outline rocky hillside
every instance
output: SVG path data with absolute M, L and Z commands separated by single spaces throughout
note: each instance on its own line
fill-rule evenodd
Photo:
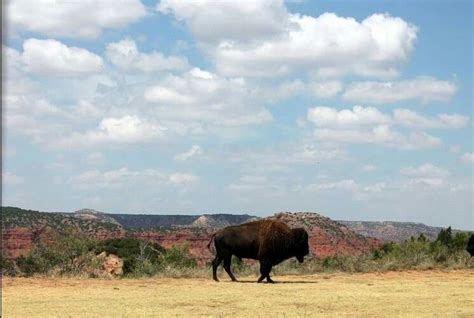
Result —
M 124 229 L 121 225 L 112 219 L 107 218 L 103 213 L 88 209 L 80 210 L 75 213 L 59 213 L 40 212 L 32 210 L 26 210 L 14 207 L 2 207 L 2 229 L 9 229 L 17 227 L 34 229 L 43 228 L 49 228 L 62 231 L 72 227 L 86 233 L 95 233 L 99 231 L 116 231 Z
M 364 236 L 354 232 L 346 226 L 340 223 L 316 213 L 310 212 L 300 212 L 296 213 L 286 212 L 280 212 L 269 218 L 279 220 L 288 224 L 292 227 L 303 227 L 308 231 L 310 239 L 310 248 L 311 252 L 314 256 L 321 257 L 333 256 L 337 254 L 344 254 L 357 255 L 369 251 L 382 245 L 382 241 L 378 239 Z
M 105 224 L 113 224 L 122 227 L 124 227 L 112 217 L 111 217 L 105 213 L 101 212 L 91 209 L 82 209 L 74 212 L 72 216 L 83 220 L 92 220 Z
M 2 251 L 4 256 L 9 259 L 15 258 L 28 252 L 32 245 L 42 241 L 48 241 L 53 233 L 60 234 L 72 230 L 78 231 L 94 238 L 101 239 L 124 236 L 125 232 L 122 226 L 115 222 L 109 222 L 104 218 L 87 216 L 84 211 L 77 214 L 63 213 L 48 213 L 22 209 L 14 207 L 2 207 Z M 98 214 L 95 210 L 93 214 Z
M 206 215 L 142 215 L 108 214 L 89 209 L 82 209 L 72 213 L 48 213 L 22 209 L 14 207 L 2 207 L 2 249 L 6 258 L 13 259 L 28 252 L 33 245 L 41 241 L 48 241 L 52 233 L 61 233 L 72 229 L 84 233 L 93 238 L 100 239 L 123 237 L 133 237 L 146 238 L 159 243 L 166 248 L 175 245 L 189 244 L 191 255 L 197 259 L 200 264 L 213 257 L 207 249 L 207 245 L 212 229 L 245 222 L 257 218 L 247 215 L 230 215 L 226 214 Z
M 211 234 L 221 227 L 253 221 L 259 218 L 248 215 L 209 214 L 201 215 L 136 215 L 108 214 L 89 209 L 78 210 L 74 213 L 47 213 L 2 206 L 3 233 L 2 234 L 4 255 L 8 258 L 15 258 L 26 253 L 34 244 L 48 239 L 48 231 L 55 231 L 60 233 L 66 229 L 73 228 L 97 239 L 103 239 L 117 237 L 134 237 L 146 239 L 156 242 L 166 248 L 176 245 L 188 244 L 191 256 L 197 260 L 200 265 L 212 260 L 213 256 L 207 247 Z M 304 227 L 309 231 L 310 239 L 311 253 L 318 257 L 324 257 L 340 254 L 349 254 L 354 255 L 366 252 L 381 245 L 382 241 L 355 233 L 346 226 L 316 213 L 304 212 L 296 213 L 282 212 L 268 218 L 282 220 L 293 227 Z
M 348 221 L 338 221 L 346 226 L 356 233 L 368 237 L 374 237 L 386 242 L 398 242 L 409 239 L 412 237 L 417 237 L 421 234 L 424 234 L 429 240 L 435 240 L 439 232 L 443 228 L 428 226 L 422 223 L 400 222 L 387 222 L 389 221 L 382 222 Z

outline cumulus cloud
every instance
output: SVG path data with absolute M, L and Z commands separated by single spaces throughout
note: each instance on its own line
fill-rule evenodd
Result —
M 102 29 L 107 28 L 118 28 L 123 27 L 147 15 L 145 7 L 140 0 L 112 1 L 91 0 L 85 1 L 64 1 L 38 0 L 34 1 L 24 0 L 8 1 L 5 8 L 7 13 L 7 24 L 14 29 L 22 29 L 30 32 L 41 33 L 50 36 L 81 38 L 95 38 L 101 34 Z
M 400 169 L 400 174 L 406 177 L 409 177 L 407 181 L 401 184 L 401 188 L 413 188 L 420 187 L 439 188 L 445 186 L 445 179 L 450 176 L 450 172 L 447 170 L 436 166 L 430 163 L 425 163 L 421 165 L 416 167 L 408 167 Z
M 377 166 L 368 164 L 366 166 L 365 164 L 362 168 L 363 171 L 368 172 L 374 171 L 377 170 Z
M 250 40 L 255 40 L 265 39 L 272 36 L 277 36 L 283 32 L 288 21 L 288 13 L 282 0 L 273 1 L 271 0 L 251 1 L 223 1 L 217 2 L 210 0 L 201 0 L 189 2 L 184 2 L 177 0 L 162 0 L 157 5 L 156 10 L 162 13 L 174 15 L 178 21 L 183 21 L 194 35 L 202 42 L 207 43 L 217 44 L 222 41 L 241 41 L 246 42 Z M 245 17 L 245 28 L 241 27 L 242 17 Z
M 354 106 L 352 110 L 346 109 L 339 111 L 333 108 L 327 107 L 317 107 L 308 109 L 307 119 L 318 127 L 331 127 L 336 128 L 341 127 L 341 128 L 365 126 L 379 124 L 389 124 L 391 120 L 390 116 L 385 115 L 376 109 L 371 107 Z
M 75 47 L 69 47 L 58 41 L 50 39 L 46 40 L 32 39 L 28 39 L 23 44 L 22 60 L 28 71 L 36 74 L 59 77 L 79 76 L 88 75 L 100 72 L 102 68 L 103 62 L 101 57 L 84 49 Z
M 268 182 L 266 177 L 265 176 L 257 175 L 243 175 L 236 181 L 230 184 L 229 187 L 230 190 L 239 191 L 248 191 L 261 190 L 271 186 Z
M 193 145 L 188 151 L 175 155 L 174 160 L 177 161 L 183 162 L 188 160 L 193 157 L 201 155 L 203 152 L 202 148 L 198 145 Z
M 168 76 L 156 85 L 152 86 L 145 91 L 144 97 L 153 107 L 155 114 L 160 114 L 160 118 L 171 120 L 178 120 L 182 122 L 198 122 L 202 125 L 227 126 L 240 126 L 266 123 L 273 119 L 271 113 L 266 109 L 251 102 L 252 90 L 242 78 L 225 78 L 209 72 L 195 68 L 181 76 Z
M 92 153 L 91 153 L 86 156 L 86 160 L 87 164 L 95 166 L 104 164 L 106 160 L 105 156 L 102 153 L 98 152 L 94 152 Z
M 313 133 L 316 140 L 320 141 L 342 143 L 367 144 L 373 144 L 407 150 L 418 149 L 428 149 L 437 147 L 442 143 L 440 139 L 423 132 L 414 132 L 407 134 L 403 134 L 385 125 L 379 125 L 367 130 L 333 129 L 315 129 Z
M 452 82 L 439 80 L 431 77 L 418 77 L 414 79 L 386 82 L 376 82 L 372 81 L 364 82 L 358 82 L 350 84 L 343 93 L 343 98 L 350 101 L 376 104 L 393 103 L 408 100 L 419 100 L 424 103 L 434 101 L 447 101 L 455 94 L 458 88 L 456 84 Z
M 337 76 L 351 74 L 366 76 L 394 76 L 398 74 L 397 67 L 407 60 L 414 46 L 417 30 L 415 26 L 399 18 L 384 14 L 374 14 L 359 22 L 352 18 L 340 17 L 332 13 L 325 13 L 318 17 L 290 13 L 285 7 L 283 1 L 263 1 L 237 2 L 224 1 L 210 5 L 208 1 L 193 1 L 192 5 L 178 1 L 163 1 L 156 7 L 160 12 L 174 15 L 176 19 L 185 23 L 203 49 L 212 56 L 219 72 L 234 76 L 270 76 L 283 75 L 299 70 L 309 71 L 319 76 Z M 246 28 L 238 27 L 242 16 L 246 16 Z
M 135 115 L 126 115 L 126 116 L 115 118 L 104 118 L 99 124 L 97 128 L 88 131 L 84 133 L 77 133 L 61 138 L 52 144 L 58 148 L 71 148 L 69 149 L 94 147 L 100 145 L 107 145 L 111 146 L 125 144 L 133 144 L 164 140 L 166 128 L 155 123 L 142 119 Z
M 321 99 L 334 97 L 341 91 L 343 86 L 341 82 L 339 81 L 325 81 L 323 82 L 314 82 L 310 83 L 309 88 L 311 93 L 317 98 L 321 98 Z
M 450 174 L 448 170 L 438 167 L 430 163 L 426 163 L 416 167 L 410 167 L 402 168 L 400 171 L 401 174 L 405 176 L 412 177 L 417 177 L 434 178 L 439 177 L 437 178 L 446 177 L 450 175 Z
M 187 59 L 183 57 L 171 56 L 166 57 L 162 53 L 155 51 L 148 53 L 139 52 L 136 43 L 130 39 L 125 39 L 118 42 L 110 43 L 107 46 L 105 54 L 109 61 L 123 71 L 150 73 L 167 70 L 182 70 L 188 67 Z
M 406 109 L 396 109 L 394 112 L 394 120 L 398 123 L 405 126 L 409 127 L 413 129 L 450 129 L 455 130 L 465 128 L 468 124 L 470 119 L 466 116 L 455 114 L 440 114 L 433 118 L 425 117 L 420 115 L 413 111 Z
M 187 184 L 191 184 L 195 183 L 199 181 L 199 177 L 195 175 L 186 173 L 174 173 L 169 176 L 169 181 L 174 184 L 180 185 Z
M 435 117 L 426 117 L 407 109 L 398 109 L 394 110 L 393 115 L 381 113 L 378 109 L 371 107 L 355 106 L 351 109 L 338 110 L 330 107 L 316 107 L 308 109 L 307 116 L 307 120 L 315 126 L 314 135 L 317 140 L 322 141 L 346 143 L 360 143 L 377 144 L 404 149 L 426 149 L 435 147 L 441 145 L 441 140 L 426 133 L 419 130 L 434 129 L 448 129 L 455 130 L 465 128 L 468 124 L 470 119 L 466 116 L 455 114 L 440 114 Z M 392 127 L 397 125 L 404 126 L 415 130 L 407 134 L 400 132 Z
M 308 185 L 307 188 L 309 191 L 313 191 L 315 192 L 325 190 L 332 190 L 337 189 L 351 191 L 356 190 L 358 186 L 354 180 L 350 179 L 347 179 L 343 180 L 334 182 L 318 183 Z
M 229 161 L 243 163 L 252 170 L 257 170 L 261 171 L 275 168 L 284 171 L 298 165 L 312 165 L 317 164 L 322 161 L 332 161 L 344 159 L 346 155 L 344 151 L 339 148 L 332 145 L 320 144 L 308 141 L 293 143 L 283 143 L 264 149 L 249 151 L 244 151 L 232 152 L 227 155 Z
M 155 169 L 135 170 L 131 170 L 126 167 L 123 167 L 119 169 L 106 171 L 94 170 L 85 171 L 71 178 L 71 182 L 80 188 L 84 189 L 107 188 L 120 188 L 136 186 L 148 186 L 152 185 L 157 186 L 168 187 L 188 185 L 193 185 L 199 181 L 199 177 L 193 174 L 177 172 L 171 173 L 166 173 Z
M 470 164 L 474 163 L 474 153 L 465 153 L 461 156 L 461 160 L 465 163 L 472 163 Z
M 334 108 L 321 106 L 308 109 L 307 116 L 307 120 L 318 127 L 344 128 L 359 127 L 377 125 L 400 125 L 418 130 L 431 129 L 445 129 L 456 130 L 466 128 L 470 120 L 469 117 L 457 114 L 440 114 L 435 117 L 426 117 L 421 115 L 414 111 L 407 109 L 394 109 L 393 116 L 380 112 L 377 108 L 369 107 L 355 106 L 351 109 L 338 110 Z

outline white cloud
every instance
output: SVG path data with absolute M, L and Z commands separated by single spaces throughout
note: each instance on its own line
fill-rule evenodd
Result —
M 199 182 L 199 177 L 192 174 L 176 172 L 174 173 L 165 173 L 155 169 L 135 170 L 131 170 L 126 167 L 123 167 L 119 169 L 101 172 L 100 170 L 90 170 L 79 174 L 70 179 L 72 183 L 83 189 L 108 188 L 132 188 L 138 186 L 144 186 L 173 187 L 177 185 L 183 186 L 192 185 Z
M 193 157 L 201 155 L 203 152 L 202 148 L 198 145 L 193 145 L 188 151 L 175 155 L 174 160 L 177 161 L 183 162 L 188 160 Z
M 27 31 L 45 34 L 49 36 L 80 38 L 95 38 L 101 34 L 102 29 L 107 28 L 118 28 L 123 27 L 133 22 L 146 15 L 146 11 L 145 7 L 140 0 L 114 1 L 89 0 L 85 1 L 71 1 L 37 0 L 33 1 L 25 0 L 17 0 L 13 1 L 8 1 L 5 6 L 8 26 L 14 29 L 23 29 Z
M 339 81 L 325 81 L 323 82 L 314 82 L 310 83 L 310 90 L 313 95 L 317 98 L 331 98 L 336 96 L 342 89 L 342 83 Z
M 59 148 L 88 148 L 98 146 L 111 146 L 123 144 L 132 144 L 149 142 L 162 140 L 165 134 L 166 128 L 158 124 L 150 122 L 132 114 L 117 118 L 104 118 L 100 123 L 97 128 L 83 133 L 73 133 L 72 135 L 63 137 L 53 143 L 53 146 Z
M 357 102 L 380 104 L 391 103 L 408 100 L 419 100 L 424 103 L 432 101 L 447 101 L 455 94 L 458 88 L 456 84 L 452 82 L 439 80 L 429 77 L 419 77 L 409 80 L 404 80 L 388 82 L 376 82 L 372 81 L 366 82 L 357 82 L 349 85 L 343 93 L 343 98 L 350 101 Z
M 186 173 L 174 173 L 169 176 L 169 181 L 174 184 L 178 184 L 180 185 L 187 184 L 191 184 L 195 183 L 199 181 L 199 177 L 195 175 Z
M 339 111 L 333 108 L 327 107 L 317 107 L 308 109 L 307 119 L 318 127 L 348 128 L 353 127 L 358 127 L 377 124 L 388 124 L 392 121 L 389 116 L 383 114 L 375 108 L 369 107 L 354 106 L 352 110 L 346 109 Z
M 461 160 L 465 163 L 472 163 L 470 164 L 474 163 L 474 153 L 465 153 L 461 156 Z
M 306 89 L 306 85 L 300 80 L 294 80 L 292 81 L 286 81 L 281 84 L 276 88 L 271 88 L 269 92 L 268 91 L 269 96 L 270 94 L 269 99 L 275 98 L 278 99 L 283 99 L 291 97 L 300 94 L 305 93 Z
M 22 70 L 23 66 L 21 54 L 16 50 L 12 48 L 2 45 L 2 58 L 6 62 L 3 64 L 4 78 L 13 79 L 18 79 L 22 74 Z
M 411 178 L 404 186 L 407 188 L 412 188 L 418 186 L 423 186 L 427 187 L 438 188 L 443 186 L 445 182 L 442 178 Z
M 24 177 L 18 176 L 18 175 L 6 172 L 7 173 L 2 173 L 2 184 L 9 185 L 9 186 L 14 185 L 18 185 L 23 183 L 24 181 Z
M 86 156 L 86 160 L 87 164 L 95 166 L 104 164 L 106 160 L 105 156 L 102 153 L 98 152 L 94 152 L 92 153 L 91 153 Z
M 221 1 L 217 2 L 210 0 L 198 0 L 190 2 L 185 2 L 177 0 L 162 0 L 157 5 L 156 9 L 163 14 L 172 14 L 180 21 L 184 21 L 192 33 L 202 42 L 207 43 L 217 44 L 221 41 L 243 41 L 258 40 L 281 34 L 284 30 L 285 26 L 288 22 L 288 14 L 282 0 L 240 1 Z M 242 17 L 245 17 L 245 28 L 242 27 Z
M 461 150 L 461 146 L 459 145 L 452 145 L 449 147 L 449 151 L 452 153 L 459 153 Z
M 23 44 L 22 60 L 28 71 L 37 74 L 60 77 L 79 76 L 88 75 L 100 72 L 103 66 L 103 62 L 101 57 L 84 49 L 75 47 L 69 47 L 58 41 L 50 39 L 46 40 L 32 39 L 28 39 Z
M 359 22 L 352 18 L 340 17 L 332 13 L 325 13 L 318 17 L 289 13 L 282 1 L 262 1 L 238 2 L 222 1 L 218 3 L 206 1 L 195 1 L 191 4 L 178 1 L 163 1 L 156 7 L 160 12 L 174 15 L 176 19 L 185 23 L 200 45 L 215 61 L 217 69 L 223 74 L 235 76 L 278 76 L 301 70 L 309 71 L 319 76 L 336 76 L 350 74 L 369 76 L 393 76 L 398 74 L 397 68 L 399 64 L 405 62 L 413 49 L 417 28 L 402 19 L 384 14 L 374 14 Z M 240 24 L 242 15 L 246 17 L 246 27 L 241 29 Z
M 368 164 L 366 166 L 365 164 L 362 168 L 363 171 L 367 172 L 371 172 L 377 170 L 377 166 Z
M 252 90 L 242 78 L 226 78 L 195 68 L 181 76 L 169 76 L 145 91 L 144 97 L 150 104 L 155 114 L 159 114 L 159 118 L 178 121 L 182 124 L 193 122 L 203 125 L 224 126 L 240 126 L 266 123 L 274 119 L 269 111 L 253 102 L 252 97 Z
M 123 71 L 136 72 L 150 73 L 167 70 L 182 70 L 188 67 L 187 59 L 183 57 L 173 56 L 165 57 L 162 53 L 155 51 L 148 53 L 139 52 L 136 43 L 130 39 L 125 39 L 118 42 L 110 43 L 107 46 L 105 54 L 109 61 Z
M 352 110 L 348 109 L 339 110 L 329 107 L 316 107 L 308 109 L 307 116 L 308 121 L 313 123 L 317 127 L 346 128 L 350 128 L 377 125 L 390 125 L 399 124 L 416 130 L 433 129 L 451 129 L 453 130 L 465 128 L 468 124 L 470 119 L 466 116 L 455 114 L 440 114 L 433 118 L 423 116 L 411 110 L 405 109 L 395 109 L 392 117 L 381 112 L 377 108 L 370 107 L 354 106 Z
M 406 109 L 395 109 L 394 112 L 394 120 L 398 123 L 405 126 L 409 127 L 413 129 L 432 129 L 436 128 L 441 129 L 453 129 L 453 130 L 465 128 L 469 122 L 469 117 L 455 114 L 450 115 L 448 114 L 441 114 L 434 118 L 430 118 L 424 117 L 420 115 L 413 111 Z
M 367 130 L 348 130 L 326 129 L 315 129 L 313 134 L 317 141 L 344 143 L 367 144 L 376 144 L 388 147 L 392 147 L 406 150 L 419 149 L 428 149 L 436 147 L 442 143 L 440 139 L 423 132 L 416 132 L 405 135 L 393 130 L 389 126 L 383 125 L 379 125 Z
M 307 186 L 308 191 L 313 191 L 315 192 L 325 190 L 332 190 L 337 189 L 351 191 L 357 190 L 358 186 L 354 180 L 350 179 L 346 179 L 344 180 L 333 182 L 321 183 L 311 184 Z
M 241 162 L 256 169 L 264 170 L 268 167 L 285 167 L 282 171 L 286 169 L 294 167 L 298 165 L 313 165 L 317 164 L 321 161 L 333 161 L 343 159 L 346 155 L 340 148 L 329 145 L 316 143 L 308 141 L 293 143 L 284 143 L 256 151 L 245 151 L 231 152 L 228 156 L 228 160 L 234 162 Z
M 445 169 L 436 166 L 430 163 L 426 163 L 416 167 L 410 167 L 402 168 L 400 171 L 401 174 L 405 176 L 412 177 L 433 178 L 437 178 L 446 177 L 450 175 L 449 171 Z
M 270 185 L 265 176 L 257 175 L 243 175 L 236 181 L 230 184 L 229 187 L 230 190 L 239 191 L 248 191 L 261 190 L 266 188 L 270 186 Z
M 393 116 L 380 112 L 377 108 L 370 107 L 354 106 L 352 110 L 348 109 L 339 110 L 329 107 L 316 107 L 308 109 L 307 116 L 307 120 L 315 125 L 315 129 L 313 134 L 318 141 L 336 142 L 343 143 L 361 143 L 376 144 L 403 149 L 426 149 L 435 147 L 441 145 L 441 140 L 426 133 L 419 130 L 432 129 L 449 129 L 453 130 L 465 128 L 469 122 L 469 117 L 456 114 L 441 114 L 434 117 L 425 117 L 407 109 L 398 109 L 394 110 Z M 405 134 L 394 129 L 393 125 L 400 125 L 408 127 L 415 131 Z

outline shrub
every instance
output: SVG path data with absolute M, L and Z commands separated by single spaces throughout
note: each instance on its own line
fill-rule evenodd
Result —
M 173 246 L 164 253 L 163 258 L 163 265 L 166 266 L 175 267 L 179 269 L 190 268 L 195 268 L 197 265 L 196 260 L 189 257 L 189 245 L 186 244 L 181 246 Z
M 95 249 L 96 253 L 100 253 L 104 251 L 109 254 L 113 254 L 123 259 L 124 262 L 123 269 L 124 274 L 131 274 L 135 276 L 146 275 L 153 275 L 159 268 L 162 261 L 160 256 L 166 251 L 163 247 L 156 243 L 135 238 L 118 238 L 114 239 L 108 239 L 100 242 Z
M 59 274 L 71 273 L 73 274 L 79 271 L 81 264 L 75 262 L 76 258 L 91 250 L 95 244 L 95 241 L 88 239 L 82 234 L 68 228 L 64 235 L 56 235 L 52 237 L 50 242 L 46 243 L 41 243 L 33 247 L 27 256 L 20 256 L 16 261 L 17 266 L 21 272 L 28 276 L 36 274 L 46 274 L 57 266 Z

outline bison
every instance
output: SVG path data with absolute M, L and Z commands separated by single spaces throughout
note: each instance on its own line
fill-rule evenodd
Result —
M 233 282 L 237 280 L 231 271 L 231 259 L 233 254 L 240 259 L 244 258 L 255 259 L 260 262 L 260 271 L 261 275 L 257 282 L 260 282 L 266 278 L 268 283 L 273 283 L 270 274 L 272 267 L 287 259 L 295 256 L 300 263 L 304 262 L 304 258 L 309 252 L 308 235 L 305 229 L 301 228 L 292 229 L 286 224 L 280 221 L 266 220 L 261 220 L 234 226 L 230 226 L 220 230 L 212 236 L 209 242 L 208 247 L 214 242 L 216 254 L 215 258 L 212 262 L 213 278 L 215 281 L 219 281 L 217 277 L 217 269 L 223 260 L 225 270 Z
M 474 234 L 471 234 L 470 238 L 469 238 L 466 250 L 470 253 L 471 257 L 474 256 Z

